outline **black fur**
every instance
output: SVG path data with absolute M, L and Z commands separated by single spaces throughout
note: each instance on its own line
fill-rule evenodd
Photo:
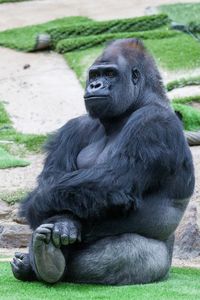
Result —
M 74 244 L 69 256 L 72 260 L 68 263 L 72 273 L 67 275 L 69 280 L 81 282 L 94 282 L 115 284 L 140 283 L 155 281 L 165 276 L 170 268 L 173 244 L 173 234 L 181 219 L 194 188 L 194 171 L 191 153 L 183 133 L 182 125 L 178 118 L 171 108 L 163 87 L 160 75 L 153 60 L 149 55 L 141 42 L 135 39 L 117 40 L 110 44 L 99 58 L 94 63 L 89 70 L 84 99 L 88 114 L 72 120 L 62 127 L 50 140 L 46 147 L 47 155 L 43 170 L 38 179 L 38 185 L 34 191 L 30 193 L 21 206 L 21 215 L 25 216 L 33 230 L 53 217 L 55 223 L 61 219 L 64 223 L 65 215 L 69 214 L 81 223 L 82 237 L 81 250 Z M 114 272 L 109 280 L 107 276 L 107 270 L 117 267 L 112 259 L 116 254 L 116 260 L 127 258 L 127 262 L 118 274 L 120 280 Z M 156 253 L 162 256 L 162 249 L 166 249 L 166 255 L 163 259 L 163 266 L 158 266 L 156 260 Z M 131 271 L 129 267 L 131 261 L 137 264 L 138 256 L 140 258 L 136 267 L 137 272 Z M 108 256 L 102 256 L 107 246 L 109 250 Z M 87 265 L 88 270 L 85 274 L 82 267 Z M 95 267 L 94 262 L 97 258 L 99 263 Z M 127 236 L 129 241 L 126 248 L 126 242 Z M 104 257 L 103 264 L 99 258 Z M 121 234 L 118 239 L 113 237 Z M 119 242 L 119 246 L 113 246 Z

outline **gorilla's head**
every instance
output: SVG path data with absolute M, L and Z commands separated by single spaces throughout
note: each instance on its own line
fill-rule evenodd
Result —
M 127 111 L 133 110 L 141 106 L 145 105 L 144 100 L 147 101 L 147 92 L 152 94 L 154 93 L 158 96 L 165 97 L 165 93 L 162 84 L 160 75 L 152 58 L 147 52 L 142 42 L 137 39 L 124 39 L 120 40 L 117 40 L 109 44 L 102 54 L 93 64 L 89 69 L 84 98 L 86 107 L 87 110 L 92 117 L 99 118 L 106 118 L 115 117 L 125 113 Z

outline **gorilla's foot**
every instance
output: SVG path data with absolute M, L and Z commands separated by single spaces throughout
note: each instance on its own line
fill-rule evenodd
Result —
M 12 272 L 16 279 L 24 281 L 32 281 L 36 280 L 36 276 L 33 270 L 31 265 L 30 260 L 29 254 L 25 253 L 16 252 L 12 262 L 11 261 Z
M 54 225 L 52 224 L 43 224 L 37 228 L 33 236 L 33 258 L 35 269 L 38 279 L 42 280 L 49 283 L 54 283 L 60 280 L 64 274 L 65 268 L 65 264 L 66 264 L 64 256 L 59 248 L 56 248 L 51 241 L 51 231 Z

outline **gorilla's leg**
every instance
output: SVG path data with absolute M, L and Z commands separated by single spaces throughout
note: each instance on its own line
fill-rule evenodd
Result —
M 161 280 L 167 275 L 171 265 L 171 261 L 173 244 L 173 237 L 167 241 L 160 241 L 143 237 L 136 234 L 124 234 L 117 236 L 102 239 L 84 247 L 69 254 L 68 266 L 68 275 L 66 279 L 67 281 L 84 283 L 95 283 L 116 285 L 133 284 L 148 283 Z

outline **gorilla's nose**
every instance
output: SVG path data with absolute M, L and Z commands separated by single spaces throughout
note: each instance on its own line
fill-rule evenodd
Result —
M 95 92 L 103 88 L 103 83 L 100 81 L 96 81 L 91 83 L 90 82 L 89 89 L 91 92 Z

